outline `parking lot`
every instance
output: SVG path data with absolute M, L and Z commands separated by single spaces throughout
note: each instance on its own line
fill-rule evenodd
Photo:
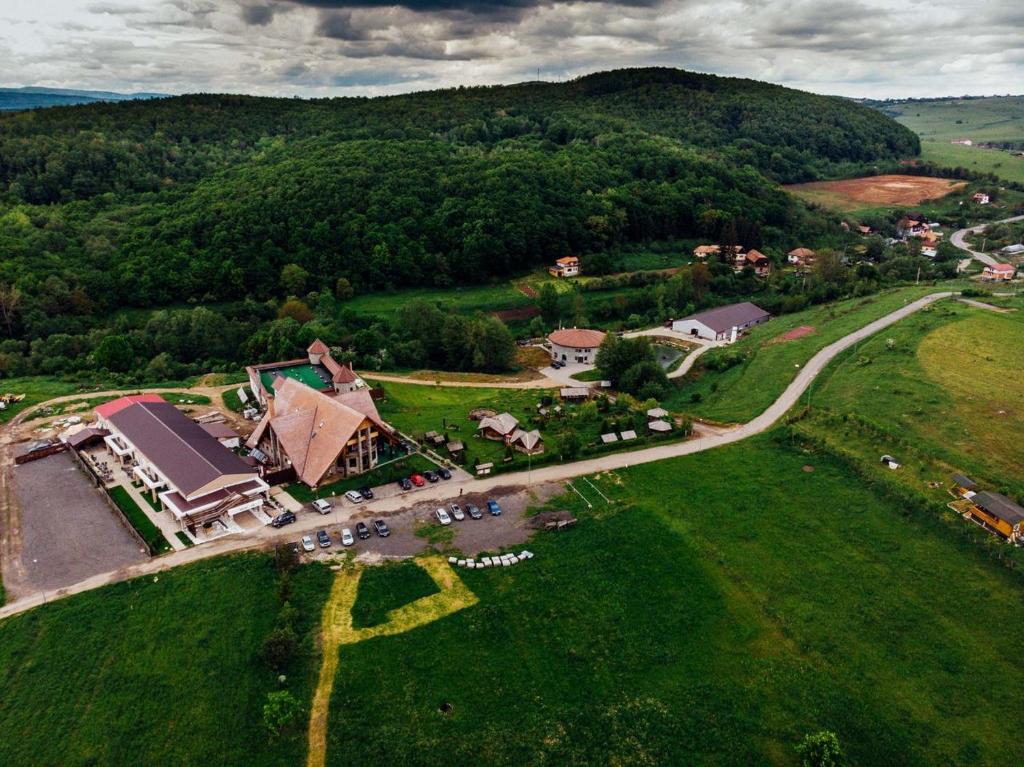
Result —
M 97 574 L 147 560 L 148 554 L 134 536 L 127 530 L 90 481 L 78 468 L 69 453 L 59 453 L 49 457 L 17 466 L 14 471 L 16 495 L 20 506 L 21 534 L 21 559 L 26 582 L 12 585 L 12 591 L 61 588 Z
M 319 549 L 305 556 L 313 559 L 333 555 L 344 549 L 362 557 L 407 557 L 423 552 L 432 544 L 422 534 L 425 526 L 432 526 L 434 535 L 452 535 L 451 541 L 437 544 L 440 549 L 456 549 L 471 557 L 483 551 L 494 551 L 525 542 L 533 532 L 526 524 L 525 513 L 530 506 L 542 504 L 550 497 L 562 491 L 561 485 L 553 483 L 527 489 L 510 488 L 486 495 L 470 494 L 446 500 L 443 504 L 447 510 L 453 500 L 465 510 L 468 504 L 476 504 L 484 514 L 480 520 L 473 520 L 467 515 L 464 521 L 455 521 L 442 532 L 434 511 L 443 503 L 438 501 L 414 503 L 414 496 L 409 499 L 412 505 L 404 510 L 387 514 L 375 514 L 371 509 L 338 500 L 339 510 L 325 516 L 322 528 L 331 536 L 331 548 Z M 349 528 L 355 536 L 355 524 L 362 520 L 370 527 L 371 537 L 365 540 L 356 539 L 354 546 L 342 547 L 340 540 L 341 528 Z M 392 533 L 386 538 L 381 538 L 373 530 L 373 519 L 385 519 Z M 503 510 L 501 516 L 492 516 L 486 510 L 486 500 L 495 499 Z M 300 514 L 317 514 L 307 509 Z M 310 536 L 316 545 L 315 532 Z

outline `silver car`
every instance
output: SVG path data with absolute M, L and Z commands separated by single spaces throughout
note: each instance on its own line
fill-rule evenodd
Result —
M 465 518 L 465 514 L 459 504 L 455 503 L 450 503 L 451 516 L 457 521 L 463 521 Z
M 302 547 L 306 552 L 311 552 L 315 550 L 315 546 L 311 537 L 307 535 L 302 537 L 301 541 Z
M 354 538 L 352 533 L 349 528 L 343 528 L 341 532 L 341 541 L 344 546 L 352 546 L 354 543 Z

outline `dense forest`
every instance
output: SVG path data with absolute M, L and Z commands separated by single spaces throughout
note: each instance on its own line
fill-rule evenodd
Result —
M 7 340 L 0 345 L 0 373 L 55 372 L 70 359 L 80 366 L 129 370 L 160 356 L 178 366 L 274 356 L 254 340 L 274 321 L 309 322 L 313 310 L 280 311 L 288 296 L 327 303 L 340 312 L 346 294 L 413 286 L 445 286 L 483 283 L 521 273 L 562 255 L 604 253 L 630 244 L 686 238 L 717 240 L 729 232 L 748 232 L 752 242 L 783 247 L 821 230 L 822 223 L 776 185 L 840 174 L 919 152 L 918 137 L 876 111 L 842 99 L 808 94 L 758 82 L 661 69 L 603 72 L 566 83 L 456 89 L 374 99 L 299 100 L 207 95 L 36 110 L 0 115 L 0 323 Z M 112 363 L 99 347 L 112 332 L 140 330 L 153 316 L 121 328 L 110 326 L 110 313 L 130 307 L 145 310 L 168 307 L 202 329 L 175 329 L 176 343 L 155 330 Z M 32 346 L 51 343 L 56 335 L 65 353 L 32 354 Z M 174 306 L 210 305 L 197 320 Z

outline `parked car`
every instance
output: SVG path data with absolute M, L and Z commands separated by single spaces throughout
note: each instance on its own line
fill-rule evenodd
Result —
M 408 479 L 417 487 L 422 487 L 425 485 L 426 481 L 422 475 L 418 474 L 414 474 Z
M 441 479 L 446 480 L 450 480 L 452 476 L 451 472 L 447 468 L 441 467 L 437 472 Z
M 274 518 L 271 523 L 272 527 L 276 528 L 280 528 L 288 524 L 294 523 L 297 518 L 293 511 L 285 511 Z
M 327 548 L 331 546 L 331 540 L 328 534 L 325 531 L 321 530 L 316 533 L 318 542 L 321 548 Z
M 457 521 L 462 521 L 465 519 L 465 515 L 459 504 L 455 503 L 450 503 L 451 516 Z
M 444 526 L 450 525 L 453 522 L 447 511 L 442 507 L 438 507 L 435 512 L 435 515 L 439 523 Z
M 406 491 L 412 489 L 413 485 L 410 479 L 402 477 L 397 482 L 401 490 Z
M 359 487 L 358 492 L 364 500 L 371 500 L 375 497 L 371 488 L 367 486 L 364 486 L 360 488 Z
M 302 547 L 306 552 L 310 552 L 314 551 L 315 547 L 311 537 L 307 535 L 302 537 L 301 541 Z
M 483 515 L 480 509 L 476 505 L 472 504 L 468 504 L 466 508 L 467 512 L 471 519 L 477 520 L 481 519 Z
M 324 515 L 331 512 L 333 505 L 331 502 L 325 499 L 318 499 L 313 501 L 313 509 Z
M 435 483 L 439 480 L 439 476 L 433 471 L 424 471 L 423 477 L 430 483 Z
M 487 500 L 487 507 L 490 514 L 494 516 L 497 516 L 501 515 L 502 511 L 498 503 L 492 499 Z
M 390 535 L 390 531 L 385 521 L 381 519 L 378 519 L 373 522 L 374 527 L 377 533 L 381 537 L 387 537 Z
M 361 503 L 364 499 L 362 495 L 358 491 L 354 490 L 350 490 L 345 493 L 345 497 L 351 502 L 355 504 Z
M 364 540 L 370 538 L 370 532 L 368 527 L 365 522 L 359 521 L 356 526 L 356 533 L 359 538 Z
M 354 539 L 351 530 L 348 528 L 343 528 L 341 532 L 341 541 L 344 546 L 352 546 L 354 543 Z

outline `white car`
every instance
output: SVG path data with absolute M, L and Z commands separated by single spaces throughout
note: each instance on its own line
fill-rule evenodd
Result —
M 347 499 L 354 504 L 362 503 L 363 497 L 358 491 L 354 490 L 350 490 L 344 494 Z
M 444 508 L 440 507 L 436 509 L 435 515 L 440 524 L 444 526 L 449 525 L 453 522 L 447 511 Z
M 350 529 L 348 528 L 343 528 L 341 532 L 341 541 L 344 546 L 352 546 L 354 543 L 354 538 Z
M 333 505 L 331 502 L 324 499 L 320 499 L 313 501 L 313 508 L 320 513 L 325 515 L 331 512 Z
M 465 518 L 465 514 L 461 508 L 458 503 L 450 503 L 451 516 L 457 521 L 463 521 Z
M 302 537 L 301 542 L 303 549 L 307 552 L 311 552 L 315 550 L 315 546 L 311 537 L 307 535 Z

